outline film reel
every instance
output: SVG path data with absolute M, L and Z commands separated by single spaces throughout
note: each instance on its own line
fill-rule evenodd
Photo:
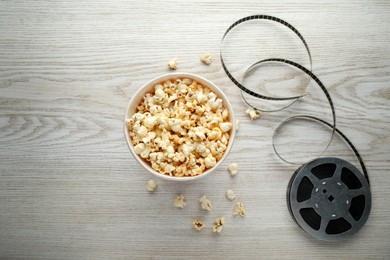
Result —
M 279 129 L 287 123 L 299 119 L 312 120 L 323 124 L 331 128 L 332 133 L 331 138 L 324 151 L 321 155 L 326 151 L 332 140 L 334 133 L 338 134 L 349 146 L 357 157 L 363 172 L 359 171 L 354 165 L 342 159 L 331 157 L 317 158 L 303 164 L 296 170 L 291 178 L 287 188 L 287 205 L 293 219 L 303 230 L 317 239 L 328 240 L 336 240 L 348 237 L 359 231 L 368 219 L 371 208 L 371 194 L 367 170 L 359 153 L 352 143 L 341 131 L 336 128 L 336 120 L 335 109 L 331 97 L 323 84 L 312 72 L 301 65 L 289 60 L 278 58 L 269 58 L 254 63 L 246 70 L 242 78 L 243 81 L 250 70 L 255 67 L 266 62 L 278 62 L 290 65 L 302 71 L 318 84 L 328 100 L 332 113 L 332 124 L 317 117 L 306 115 L 293 116 L 281 122 L 277 127 L 272 138 L 273 149 L 279 158 L 288 163 L 294 164 L 282 156 L 276 147 L 275 140 Z M 259 94 L 248 89 L 231 74 L 224 62 L 221 47 L 220 56 L 223 69 L 232 82 L 241 90 L 241 95 L 245 103 L 255 109 L 264 111 L 253 106 L 246 99 L 243 92 L 253 97 L 265 100 L 278 101 L 292 101 L 281 109 L 271 110 L 265 112 L 275 112 L 287 108 L 306 95 L 306 92 L 296 96 L 282 97 L 273 97 Z M 226 36 L 235 26 L 250 20 L 262 19 L 274 21 L 291 29 L 302 40 L 310 59 L 310 69 L 312 65 L 311 55 L 307 44 L 302 35 L 289 23 L 276 17 L 265 15 L 252 15 L 241 19 L 235 22 L 227 29 L 222 38 L 222 46 Z
M 339 158 L 329 157 L 315 159 L 305 164 L 298 168 L 291 179 L 287 191 L 287 202 L 289 210 L 293 218 L 302 229 L 311 235 L 319 239 L 328 240 L 336 240 L 350 236 L 359 231 L 366 222 L 370 213 L 371 205 L 371 194 L 368 182 L 357 168 L 348 162 Z

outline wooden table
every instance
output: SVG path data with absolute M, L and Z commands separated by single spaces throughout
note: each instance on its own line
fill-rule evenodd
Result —
M 247 0 L 234 3 L 227 1 L 0 1 L 0 257 L 10 258 L 65 259 L 107 258 L 142 259 L 363 259 L 371 258 L 386 259 L 390 258 L 390 162 L 389 158 L 390 102 L 390 4 L 386 1 L 335 1 L 298 3 L 294 1 L 257 1 Z M 313 70 L 330 92 L 336 108 L 338 126 L 351 140 L 361 153 L 369 171 L 372 193 L 372 211 L 367 223 L 356 235 L 342 241 L 328 242 L 315 239 L 300 229 L 290 216 L 286 204 L 286 190 L 288 182 L 297 166 L 284 163 L 273 152 L 271 139 L 276 126 L 284 119 L 293 113 L 293 109 L 276 113 L 264 113 L 259 120 L 251 121 L 245 112 L 246 106 L 240 97 L 240 93 L 223 71 L 219 57 L 221 39 L 225 30 L 237 19 L 256 13 L 274 15 L 289 22 L 300 31 L 308 43 L 313 59 Z M 236 116 L 241 122 L 233 148 L 227 158 L 214 174 L 195 182 L 175 183 L 157 179 L 158 189 L 154 194 L 146 192 L 146 182 L 154 177 L 143 169 L 130 154 L 123 134 L 123 120 L 128 100 L 139 87 L 154 77 L 168 72 L 167 63 L 172 58 L 177 58 L 178 72 L 191 72 L 205 77 L 220 86 L 232 103 Z M 233 61 L 230 67 L 235 74 L 243 71 L 245 58 L 267 54 L 261 46 L 273 37 L 252 39 L 238 34 L 237 53 L 243 52 L 243 59 Z M 325 155 L 341 157 L 355 162 L 353 152 L 336 137 Z M 233 189 L 246 208 L 247 217 L 232 217 L 233 202 L 226 200 L 224 193 L 227 188 Z M 219 216 L 225 216 L 226 223 L 221 235 L 211 233 L 212 221 Z M 207 194 L 215 207 L 207 214 L 199 208 L 198 198 Z M 185 196 L 188 205 L 183 209 L 173 208 L 173 198 L 180 193 Z M 198 216 L 204 219 L 207 227 L 199 233 L 191 227 L 191 221 Z M 199 55 L 205 52 L 212 53 L 213 61 L 208 67 L 199 61 Z M 234 178 L 229 175 L 226 167 L 232 162 L 238 162 L 239 172 Z M 242 33 L 257 34 L 255 24 L 248 30 L 242 27 Z M 275 36 L 282 27 L 270 24 Z M 296 51 L 297 56 L 307 58 L 302 48 Z M 303 142 L 299 148 L 302 152 L 311 147 Z M 295 48 L 296 37 L 286 42 Z M 315 131 L 307 131 L 307 137 L 315 137 Z

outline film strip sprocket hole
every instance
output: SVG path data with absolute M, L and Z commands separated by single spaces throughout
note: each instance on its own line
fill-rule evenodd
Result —
M 224 61 L 222 47 L 225 39 L 231 30 L 240 24 L 253 20 L 270 20 L 287 27 L 297 35 L 303 43 L 310 59 L 310 69 L 312 65 L 312 60 L 309 48 L 304 38 L 295 27 L 280 18 L 266 15 L 251 15 L 238 20 L 227 29 L 222 38 L 220 57 L 222 66 L 226 74 L 241 91 L 242 99 L 252 108 L 257 109 L 245 97 L 243 92 L 260 100 L 281 101 L 291 100 L 290 104 L 280 109 L 265 112 L 276 112 L 282 110 L 303 99 L 306 94 L 286 97 L 274 97 L 261 94 L 249 89 L 243 84 L 243 80 L 251 69 L 259 65 L 270 62 L 277 62 L 292 66 L 302 71 L 318 84 L 325 95 L 330 107 L 332 115 L 332 124 L 318 117 L 305 115 L 293 116 L 282 121 L 275 130 L 272 139 L 273 148 L 278 157 L 288 163 L 293 164 L 279 153 L 275 142 L 280 128 L 297 119 L 317 122 L 329 128 L 332 134 L 331 139 L 327 144 L 324 153 L 330 144 L 335 132 L 349 145 L 359 162 L 363 172 L 359 171 L 355 166 L 345 160 L 333 157 L 320 157 L 302 164 L 295 172 L 291 178 L 287 190 L 287 205 L 293 219 L 306 232 L 316 238 L 324 240 L 336 240 L 348 237 L 358 232 L 367 221 L 371 208 L 371 194 L 367 170 L 361 156 L 350 140 L 336 127 L 336 118 L 334 105 L 329 93 L 324 85 L 315 74 L 303 66 L 293 61 L 278 57 L 261 60 L 249 66 L 244 75 L 242 80 L 237 80 L 230 72 Z

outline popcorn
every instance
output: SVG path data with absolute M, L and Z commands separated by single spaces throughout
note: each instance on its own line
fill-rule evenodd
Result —
M 232 125 L 230 122 L 223 122 L 219 124 L 220 128 L 221 128 L 222 132 L 227 132 L 231 129 Z
M 213 128 L 211 132 L 208 135 L 208 139 L 211 140 L 220 140 L 222 136 L 222 130 L 220 128 L 214 127 L 216 128 Z
M 148 132 L 147 128 L 143 125 L 139 127 L 138 131 L 138 135 L 141 136 L 146 136 L 147 132 Z
M 227 108 L 223 110 L 222 115 L 222 119 L 224 120 L 228 120 L 229 116 L 229 112 Z
M 227 189 L 225 193 L 225 194 L 228 199 L 232 201 L 234 200 L 236 196 L 234 191 L 230 189 Z
M 211 58 L 212 58 L 210 54 L 203 54 L 200 56 L 200 60 L 207 65 L 211 64 Z
M 171 164 L 166 164 L 164 165 L 166 166 L 161 168 L 163 169 L 165 173 L 169 173 L 169 174 L 173 172 L 171 171 L 174 171 L 176 167 Z
M 192 224 L 193 228 L 199 231 L 203 229 L 204 227 L 204 225 L 203 221 L 196 219 L 197 220 L 193 220 Z
M 220 142 L 226 145 L 227 145 L 228 141 L 226 135 L 223 135 L 220 140 Z
M 178 195 L 177 195 L 174 201 L 174 207 L 180 208 L 184 208 L 186 205 L 186 201 L 185 203 L 184 196 L 180 194 Z
M 208 103 L 210 107 L 214 110 L 216 110 L 216 109 L 221 107 L 222 105 L 222 101 L 223 103 L 222 99 L 218 98 L 218 99 L 213 98 L 211 99 L 210 99 Z
M 170 69 L 175 70 L 177 69 L 176 59 L 173 59 L 169 61 L 168 66 Z
M 178 92 L 179 96 L 181 94 L 186 94 L 188 92 L 187 85 L 183 83 L 184 84 L 179 84 L 178 87 Z
M 180 133 L 184 130 L 181 127 L 182 120 L 178 119 L 169 119 L 169 125 L 172 131 L 175 132 Z
M 147 183 L 147 190 L 150 192 L 156 191 L 155 190 L 157 187 L 157 185 L 153 179 L 150 179 Z
M 192 144 L 188 144 L 186 143 L 181 146 L 182 153 L 186 156 L 188 156 L 194 149 L 193 145 Z
M 165 155 L 169 158 L 173 158 L 175 151 L 172 145 L 168 145 L 170 146 L 167 146 L 166 150 L 166 154 L 168 155 Z
M 134 152 L 137 154 L 141 154 L 145 149 L 145 145 L 144 143 L 140 143 L 135 146 L 134 147 Z
M 206 134 L 205 136 L 206 129 L 205 131 L 204 127 L 200 126 L 199 127 L 195 127 L 194 130 L 194 134 L 201 140 L 207 139 L 206 138 Z
M 203 86 L 194 80 L 186 78 L 178 78 L 173 80 L 166 80 L 155 85 L 153 92 L 145 94 L 137 109 L 136 113 L 127 121 L 128 133 L 134 148 L 134 152 L 150 164 L 152 168 L 162 174 L 173 176 L 198 176 L 208 169 L 214 167 L 221 158 L 226 150 L 229 141 L 232 124 L 229 120 L 229 112 L 220 98 L 208 88 Z
M 146 136 L 147 137 L 142 138 L 142 142 L 145 144 L 149 143 L 150 141 L 156 137 L 156 133 L 154 132 L 148 132 Z M 141 142 L 140 144 L 142 144 Z
M 205 166 L 208 168 L 210 168 L 216 165 L 216 158 L 214 158 L 210 153 L 205 159 Z
M 142 158 L 146 158 L 149 157 L 150 149 L 149 147 L 145 147 L 145 149 L 139 154 Z
M 203 195 L 199 200 L 199 201 L 201 205 L 202 209 L 204 209 L 208 211 L 211 211 L 212 209 L 212 205 L 211 203 L 205 195 Z
M 236 132 L 237 132 L 239 128 L 240 120 L 236 119 Z
M 166 95 L 163 89 L 159 88 L 158 87 L 155 91 L 155 93 L 154 100 L 158 102 L 162 102 L 166 96 L 164 95 Z
M 224 217 L 218 217 L 215 221 L 215 225 L 213 227 L 213 232 L 217 232 L 219 233 L 221 232 L 223 227 L 225 223 L 225 221 Z
M 245 112 L 250 116 L 251 120 L 255 120 L 260 117 L 260 115 L 259 111 L 258 111 L 254 109 L 248 108 Z
M 228 169 L 230 173 L 232 176 L 237 174 L 238 172 L 238 164 L 236 163 L 231 163 L 230 165 L 229 163 Z
M 246 209 L 245 211 L 244 206 L 242 202 L 238 202 L 235 206 L 233 213 L 234 216 L 239 215 L 242 217 L 244 217 L 246 214 Z

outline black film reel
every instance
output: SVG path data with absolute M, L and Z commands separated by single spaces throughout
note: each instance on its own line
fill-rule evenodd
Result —
M 287 202 L 289 210 L 293 218 L 300 227 L 308 233 L 316 238 L 324 240 L 336 240 L 348 237 L 359 231 L 366 222 L 369 216 L 371 208 L 371 194 L 369 185 L 363 174 L 352 164 L 342 159 L 331 157 L 326 157 L 313 160 L 305 164 L 298 168 L 290 180 L 287 191 Z
M 259 61 L 251 65 L 244 74 L 243 78 L 254 67 L 266 62 L 279 62 L 291 65 L 301 70 L 311 77 L 320 87 L 326 96 L 332 111 L 333 122 L 329 123 L 319 118 L 307 115 L 293 116 L 281 122 L 275 131 L 272 138 L 273 148 L 278 157 L 287 163 L 295 164 L 285 159 L 278 151 L 275 142 L 279 127 L 293 120 L 300 119 L 317 121 L 331 128 L 332 133 L 331 138 L 326 147 L 326 151 L 335 132 L 349 145 L 356 156 L 362 169 L 362 173 L 352 164 L 342 159 L 331 157 L 318 158 L 303 164 L 295 172 L 290 180 L 287 191 L 287 204 L 292 217 L 299 226 L 313 237 L 324 240 L 336 240 L 348 237 L 359 231 L 366 222 L 369 216 L 371 208 L 371 194 L 367 170 L 361 156 L 350 140 L 336 127 L 335 109 L 329 93 L 319 79 L 311 72 L 312 60 L 308 46 L 302 35 L 289 23 L 276 17 L 265 15 L 251 15 L 236 21 L 226 30 L 222 38 L 222 45 L 227 34 L 236 26 L 251 20 L 271 20 L 290 28 L 302 41 L 307 51 L 310 61 L 310 70 L 292 61 L 279 58 L 272 58 Z M 220 52 L 221 63 L 225 72 L 235 85 L 240 88 L 243 99 L 253 109 L 260 110 L 249 103 L 245 98 L 243 92 L 253 97 L 268 100 L 277 101 L 292 100 L 287 107 L 262 112 L 276 112 L 286 108 L 305 96 L 305 92 L 298 96 L 286 97 L 275 97 L 265 96 L 250 90 L 236 80 L 225 65 L 221 47 Z

